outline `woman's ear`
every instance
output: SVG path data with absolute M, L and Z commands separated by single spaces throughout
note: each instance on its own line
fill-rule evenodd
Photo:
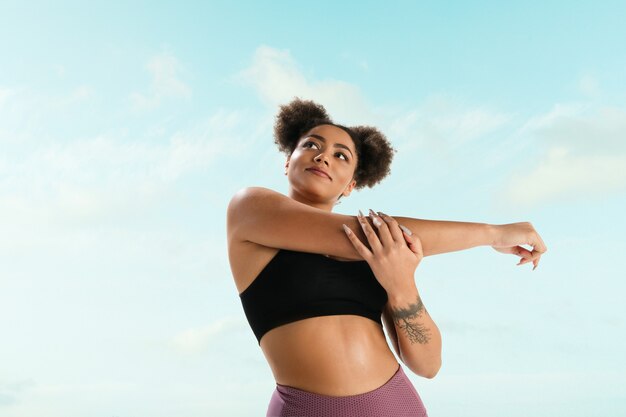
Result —
M 288 156 L 285 164 L 285 175 L 287 175 L 287 173 L 289 165 L 290 160 L 290 156 Z
M 348 185 L 342 194 L 344 197 L 348 197 L 356 185 L 356 180 L 353 179 Z

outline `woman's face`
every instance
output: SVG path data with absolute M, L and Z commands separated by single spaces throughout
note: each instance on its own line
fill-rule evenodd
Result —
M 349 134 L 342 129 L 332 125 L 319 125 L 306 132 L 299 140 L 293 152 L 286 162 L 286 172 L 289 180 L 292 197 L 299 201 L 322 208 L 332 208 L 337 199 L 341 195 L 348 196 L 357 183 L 353 178 L 357 162 L 357 158 L 355 146 Z M 325 172 L 327 176 L 314 172 L 312 168 Z

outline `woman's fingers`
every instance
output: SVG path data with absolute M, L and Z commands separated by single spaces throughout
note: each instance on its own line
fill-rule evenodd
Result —
M 406 239 L 404 239 L 402 231 L 399 226 L 396 220 L 392 217 L 385 214 L 381 212 L 377 212 L 379 216 L 383 219 L 387 226 L 393 241 L 397 242 L 401 242 Z
M 349 227 L 344 224 L 342 224 L 347 236 L 357 251 L 362 257 L 364 260 L 368 260 L 373 255 L 370 251 L 360 240 Z
M 537 267 L 541 257 L 547 250 L 547 248 L 543 240 L 539 235 L 533 228 L 533 234 L 532 234 L 528 244 L 533 247 L 532 252 L 525 250 L 528 254 L 527 260 L 526 258 L 523 263 L 531 262 L 532 260 L 534 266 L 532 270 L 535 270 Z
M 371 252 L 376 253 L 380 252 L 382 248 L 380 241 L 376 233 L 372 228 L 367 220 L 360 210 L 359 211 L 357 218 L 367 238 L 371 248 Z
M 517 246 L 517 255 L 522 257 L 517 265 L 517 266 L 525 264 L 533 261 L 533 271 L 537 268 L 539 261 L 541 257 L 544 252 L 540 251 L 541 250 L 534 249 L 530 251 L 520 246 Z
M 423 251 L 420 239 L 418 238 L 414 235 L 409 235 L 405 232 L 403 230 L 403 233 L 404 237 L 407 242 L 408 245 L 412 252 L 413 252 L 421 258 L 423 258 Z
M 534 265 L 532 270 L 534 270 L 536 269 L 541 258 L 540 256 L 534 259 L 524 259 L 522 258 L 518 264 L 517 265 L 517 266 L 525 264 L 529 262 L 533 262 L 533 266 Z
M 402 232 L 407 244 L 413 253 L 415 253 L 420 259 L 423 258 L 423 250 L 422 246 L 421 241 L 417 236 L 413 234 L 408 234 L 403 228 Z
M 523 247 L 518 245 L 515 249 L 515 250 L 517 253 L 517 255 L 522 257 L 523 259 L 528 261 L 532 259 L 533 256 L 531 252 L 527 249 Z
M 380 240 L 382 241 L 382 247 L 388 247 L 392 245 L 394 241 L 386 221 L 385 221 L 377 214 L 371 209 L 368 210 L 375 226 L 377 226 Z
M 412 234 L 410 230 L 404 226 L 400 225 L 394 218 L 381 212 L 377 212 L 385 221 L 387 223 L 395 241 L 400 241 L 404 240 L 411 251 L 420 257 L 423 257 L 423 251 L 422 247 L 421 242 L 417 236 Z

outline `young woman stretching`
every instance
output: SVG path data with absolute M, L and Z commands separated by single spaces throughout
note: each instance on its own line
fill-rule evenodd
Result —
M 415 417 L 428 415 L 424 404 L 388 345 L 383 329 L 383 321 L 397 356 L 410 371 L 425 378 L 434 378 L 441 366 L 441 334 L 420 298 L 413 274 L 423 257 L 490 244 L 497 251 L 523 257 L 518 265 L 531 262 L 536 266 L 547 248 L 531 224 L 524 222 L 502 225 L 426 220 L 388 215 L 370 210 L 368 217 L 336 214 L 331 211 L 341 197 L 348 197 L 353 190 L 377 184 L 389 173 L 394 150 L 381 132 L 370 126 L 347 127 L 333 123 L 323 106 L 313 102 L 296 99 L 281 107 L 274 128 L 276 145 L 287 155 L 285 170 L 289 183 L 288 196 L 260 187 L 248 187 L 236 193 L 228 205 L 227 221 L 229 261 L 245 314 L 274 375 L 276 385 L 266 413 L 266 417 Z M 518 245 L 532 245 L 532 252 Z

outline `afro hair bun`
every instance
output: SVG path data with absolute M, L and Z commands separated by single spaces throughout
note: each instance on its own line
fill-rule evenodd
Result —
M 360 142 L 360 146 L 357 146 L 358 161 L 354 176 L 357 183 L 355 188 L 359 189 L 365 186 L 371 188 L 391 173 L 390 168 L 393 157 L 396 151 L 384 135 L 377 128 L 368 126 L 349 127 Z
M 326 124 L 337 126 L 347 131 L 353 140 L 357 153 L 357 165 L 354 175 L 356 182 L 355 189 L 360 189 L 366 186 L 371 188 L 390 174 L 390 166 L 394 155 L 396 151 L 384 135 L 376 127 L 366 126 L 345 127 L 334 123 L 323 106 L 312 101 L 296 98 L 288 104 L 280 106 L 274 125 L 274 140 L 280 151 L 288 155 L 292 154 L 301 136 L 316 126 Z
M 296 97 L 293 101 L 286 105 L 281 105 L 274 127 L 274 132 L 275 142 L 278 146 L 281 152 L 291 154 L 295 148 L 300 136 L 315 126 L 321 124 L 332 124 L 332 121 L 324 107 L 310 100 L 303 100 Z

